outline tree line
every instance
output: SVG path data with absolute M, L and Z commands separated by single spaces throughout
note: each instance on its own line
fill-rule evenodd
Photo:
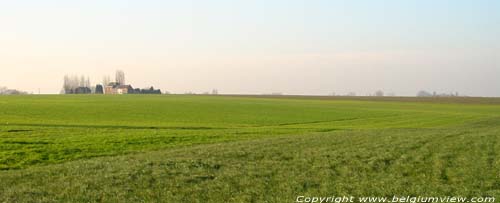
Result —
M 10 89 L 6 87 L 0 87 L 0 95 L 17 95 L 28 94 L 27 92 L 19 90 L 14 89 Z
M 80 94 L 91 93 L 92 91 L 91 87 L 90 78 L 89 77 L 72 75 L 73 76 L 65 75 L 64 78 L 63 86 L 63 90 L 65 94 Z
M 108 75 L 103 77 L 102 84 L 97 84 L 94 86 L 91 85 L 90 77 L 82 75 L 83 76 L 71 75 L 65 75 L 63 81 L 63 87 L 61 91 L 62 94 L 105 94 L 105 86 L 111 86 L 114 88 L 122 86 L 126 86 L 128 90 L 127 94 L 161 94 L 161 90 L 155 89 L 152 87 L 143 89 L 137 88 L 133 89 L 131 85 L 127 85 L 125 79 L 125 73 L 121 70 L 117 70 L 115 74 L 115 81 L 111 81 L 111 77 Z

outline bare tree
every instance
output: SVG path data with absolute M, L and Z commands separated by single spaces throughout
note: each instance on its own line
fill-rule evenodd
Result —
M 79 86 L 81 82 L 79 78 L 76 76 L 72 76 L 66 75 L 64 76 L 63 89 L 65 94 L 70 94 L 74 93 L 74 90 Z
M 66 94 L 70 93 L 71 86 L 70 85 L 70 77 L 67 75 L 65 75 L 64 78 L 63 86 L 63 90 L 64 94 Z
M 375 96 L 379 97 L 383 97 L 384 96 L 384 92 L 380 90 L 379 90 L 375 92 Z
M 121 85 L 125 85 L 125 75 L 123 71 L 121 70 L 117 70 L 116 72 L 115 79 L 117 83 Z
M 86 79 L 84 87 L 89 88 L 91 88 L 91 84 L 90 79 L 87 75 L 87 79 Z
M 71 88 L 71 89 L 75 90 L 74 89 L 78 88 L 80 80 L 79 82 L 79 80 L 78 76 L 74 75 L 72 75 L 70 80 Z
M 109 75 L 105 76 L 103 76 L 103 81 L 102 82 L 103 84 L 101 85 L 105 86 L 110 85 L 108 84 L 112 81 L 111 80 Z
M 3 93 L 7 92 L 8 88 L 7 90 L 7 87 L 0 87 L 0 94 L 5 94 Z
M 84 88 L 85 92 L 89 92 L 88 89 L 90 89 L 90 79 L 89 77 L 72 75 L 73 76 L 65 75 L 63 79 L 63 88 L 62 92 L 65 94 L 76 94 L 78 89 L 80 90 L 78 92 L 82 92 L 82 88 Z
M 80 81 L 78 86 L 81 87 L 85 87 L 85 85 L 86 81 L 84 76 L 82 76 L 84 75 L 80 76 Z
M 26 92 L 14 89 L 9 89 L 6 87 L 0 87 L 0 95 L 12 95 L 25 94 L 29 94 Z

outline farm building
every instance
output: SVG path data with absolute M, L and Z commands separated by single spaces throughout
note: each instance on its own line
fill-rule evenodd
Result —
M 92 92 L 92 90 L 88 87 L 79 87 L 73 90 L 74 91 L 73 94 L 91 94 Z
M 161 90 L 159 89 L 154 89 L 154 87 L 151 87 L 146 89 L 142 89 L 138 88 L 134 89 L 131 85 L 120 85 L 119 83 L 113 82 L 112 82 L 104 88 L 104 94 L 161 94 Z
M 115 82 L 111 83 L 107 86 L 105 88 L 104 94 L 125 94 L 134 93 L 134 90 L 131 85 L 121 85 L 118 83 L 113 83 Z

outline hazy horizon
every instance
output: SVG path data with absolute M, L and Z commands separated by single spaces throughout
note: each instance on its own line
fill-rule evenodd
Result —
M 115 70 L 124 70 L 127 83 L 140 88 L 151 86 L 174 93 L 196 92 L 200 93 L 218 89 L 221 94 L 260 94 L 277 92 L 299 95 L 319 95 L 356 93 L 362 96 L 381 90 L 401 96 L 413 96 L 420 90 L 443 93 L 458 92 L 462 95 L 475 96 L 500 96 L 500 1 L 488 0 L 469 1 L 433 0 L 343 1 L 313 0 L 237 1 L 222 0 L 198 1 L 162 1 L 156 0 L 134 1 L 61 1 L 51 0 L 45 1 L 22 0 L 0 2 L 0 85 L 34 93 L 55 94 L 61 91 L 64 74 L 90 76 L 92 84 L 101 83 L 103 75 L 114 77 Z

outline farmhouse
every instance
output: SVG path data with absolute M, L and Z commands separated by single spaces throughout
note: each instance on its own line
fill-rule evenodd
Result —
M 118 83 L 114 82 L 110 83 L 105 87 L 104 95 L 105 94 L 125 94 L 134 93 L 134 90 L 131 85 L 122 85 Z

